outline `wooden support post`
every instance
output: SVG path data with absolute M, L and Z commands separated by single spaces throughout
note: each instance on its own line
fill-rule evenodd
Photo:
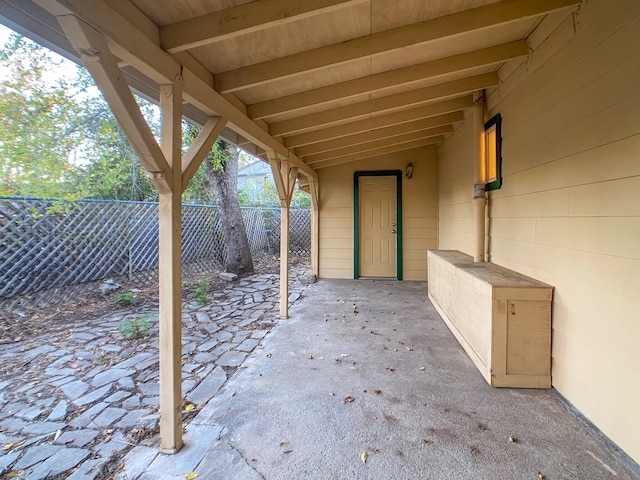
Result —
M 311 198 L 311 262 L 313 274 L 317 277 L 319 276 L 319 183 L 317 179 L 309 178 L 309 190 Z
M 110 50 L 102 33 L 74 15 L 59 15 L 58 21 L 100 89 L 119 123 L 159 192 L 159 310 L 160 332 L 160 448 L 163 453 L 175 453 L 182 447 L 181 336 L 181 229 L 181 196 L 188 183 L 226 123 L 226 119 L 219 117 L 211 117 L 183 159 L 181 155 L 182 134 L 181 130 L 182 114 L 183 81 L 176 64 L 175 77 L 170 78 L 170 84 L 160 86 L 160 103 L 162 114 L 161 148 L 157 143 L 126 83 L 117 63 L 117 59 Z
M 298 168 L 289 166 L 288 160 L 279 160 L 273 151 L 267 152 L 281 206 L 281 216 L 280 225 L 281 229 L 280 238 L 280 318 L 288 318 L 288 284 L 289 264 L 288 260 L 289 254 L 289 226 L 290 220 L 289 213 L 289 209 L 298 172 Z
M 181 202 L 182 189 L 181 122 L 182 93 L 179 77 L 173 85 L 161 85 L 160 90 L 160 102 L 162 113 L 162 150 L 174 173 L 170 192 L 159 194 L 159 296 L 160 386 L 160 448 L 162 453 L 175 453 L 183 446 L 181 418 L 182 395 L 181 390 Z
M 290 212 L 289 205 L 281 204 L 280 245 L 280 318 L 288 318 L 288 299 L 289 295 L 288 290 L 289 258 L 289 236 Z

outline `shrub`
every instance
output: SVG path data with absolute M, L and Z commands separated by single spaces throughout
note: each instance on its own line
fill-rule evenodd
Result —
M 203 306 L 207 304 L 208 293 L 210 285 L 206 280 L 202 280 L 198 282 L 197 286 L 189 295 L 190 298 L 195 298 L 199 306 Z
M 126 306 L 134 306 L 138 304 L 138 300 L 131 291 L 127 292 L 124 292 L 117 295 L 115 299 L 115 305 L 119 308 Z
M 124 319 L 121 323 L 119 329 L 120 333 L 128 339 L 132 340 L 137 338 L 142 335 L 146 334 L 151 327 L 152 323 L 148 320 L 151 316 L 151 314 L 147 314 L 141 317 L 136 317 L 129 319 Z

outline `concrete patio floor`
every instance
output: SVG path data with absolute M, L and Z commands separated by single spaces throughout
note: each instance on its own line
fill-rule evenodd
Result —
M 487 385 L 427 299 L 426 283 L 364 280 L 354 281 L 322 280 L 306 289 L 306 297 L 292 308 L 289 319 L 281 320 L 238 371 L 188 425 L 184 448 L 176 455 L 166 456 L 149 447 L 136 447 L 128 453 L 120 479 L 182 479 L 193 471 L 206 480 L 221 479 L 443 479 L 640 479 L 638 465 L 621 453 L 568 407 L 554 390 L 495 389 Z

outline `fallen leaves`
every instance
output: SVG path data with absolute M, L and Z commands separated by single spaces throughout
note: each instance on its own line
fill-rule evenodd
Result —
M 513 435 L 512 435 L 510 436 L 509 437 L 509 441 L 513 443 L 517 443 L 519 441 L 518 437 L 517 437 Z
M 374 394 L 378 394 L 377 395 L 382 393 L 382 391 L 378 389 L 374 389 L 373 392 Z
M 289 443 L 288 441 L 280 441 L 279 443 L 280 447 L 285 447 L 290 444 Z M 294 451 L 290 448 L 287 448 L 281 452 L 284 454 L 288 454 L 293 452 Z
M 272 358 L 272 353 L 267 353 L 266 356 L 268 358 Z
M 425 438 L 422 439 L 422 444 L 432 444 L 433 442 L 432 440 Z
M 19 442 L 11 443 L 5 443 L 3 448 L 5 449 L 3 450 L 9 450 L 13 448 L 17 448 L 23 445 L 26 441 L 26 439 Z
M 538 471 L 537 474 L 538 478 L 542 480 L 546 479 L 546 476 L 540 471 Z
M 200 476 L 199 475 L 199 474 L 194 472 L 190 472 L 185 475 L 185 480 L 192 480 Z
M 365 450 L 361 455 L 361 459 L 362 463 L 366 464 L 368 458 L 368 454 Z
M 351 403 L 355 401 L 355 397 L 349 395 L 344 398 L 343 397 L 342 403 L 344 404 Z

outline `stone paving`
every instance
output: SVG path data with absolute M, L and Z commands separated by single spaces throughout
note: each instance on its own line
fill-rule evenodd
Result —
M 90 480 L 109 477 L 119 465 L 119 461 L 135 446 L 156 454 L 158 447 L 157 435 L 159 395 L 158 370 L 157 310 L 144 319 L 153 324 L 147 334 L 132 340 L 125 338 L 119 330 L 122 321 L 141 316 L 128 311 L 117 312 L 84 324 L 74 324 L 67 332 L 40 336 L 22 342 L 0 346 L 0 362 L 17 362 L 14 374 L 0 380 L 0 474 L 7 474 L 7 478 Z M 260 343 L 279 317 L 279 274 L 262 274 L 244 278 L 211 295 L 207 305 L 199 306 L 193 301 L 183 302 L 183 373 L 184 423 L 188 422 L 216 393 Z M 291 269 L 289 304 L 299 299 L 306 288 L 306 267 L 300 266 Z

